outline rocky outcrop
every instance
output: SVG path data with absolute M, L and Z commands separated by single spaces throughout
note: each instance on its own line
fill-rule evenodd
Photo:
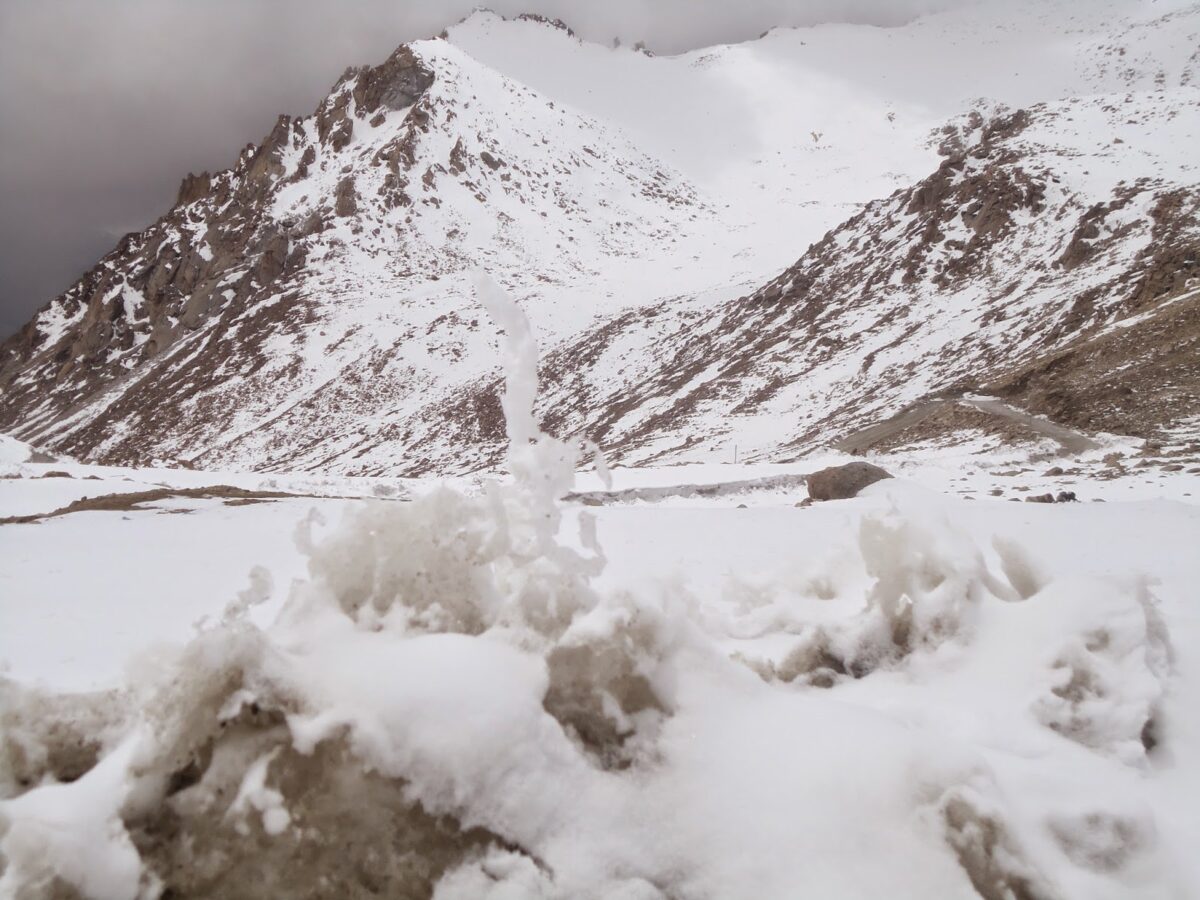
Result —
M 382 65 L 354 70 L 351 93 L 358 111 L 363 114 L 371 114 L 381 110 L 398 111 L 413 105 L 433 83 L 434 75 L 414 54 L 409 46 L 400 46 Z
M 353 176 L 346 176 L 338 182 L 335 195 L 335 214 L 339 217 L 346 217 L 353 216 L 357 211 L 357 195 L 355 189 Z
M 211 188 L 212 180 L 211 175 L 207 172 L 202 172 L 198 175 L 189 173 L 182 181 L 177 194 L 176 206 L 185 206 L 194 202 L 207 195 Z

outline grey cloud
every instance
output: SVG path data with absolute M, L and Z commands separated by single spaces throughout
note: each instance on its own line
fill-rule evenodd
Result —
M 431 35 L 468 14 L 475 4 L 458 0 L 315 2 L 311 0 L 0 0 L 0 335 L 11 333 L 115 243 L 121 233 L 143 227 L 168 208 L 181 176 L 189 170 L 220 169 L 232 163 L 241 145 L 262 138 L 278 113 L 308 114 L 347 65 L 382 60 L 398 43 Z M 972 0 L 740 0 L 494 0 L 488 5 L 504 14 L 535 12 L 563 19 L 587 39 L 643 41 L 662 53 L 753 37 L 770 27 L 842 20 L 892 25 L 921 13 Z

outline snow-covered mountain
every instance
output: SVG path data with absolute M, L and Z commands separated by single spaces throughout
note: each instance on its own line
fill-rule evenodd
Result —
M 667 58 L 580 41 L 561 23 L 477 13 L 439 38 L 403 46 L 379 66 L 348 70 L 310 117 L 282 119 L 228 171 L 187 176 L 168 214 L 122 243 L 0 350 L 0 897 L 195 898 L 786 898 L 1000 900 L 1159 900 L 1200 896 L 1200 615 L 1200 271 L 1200 5 L 1171 0 L 1043 0 L 972 5 L 893 28 L 820 26 Z
M 1129 119 L 1128 107 L 1107 96 L 1038 105 L 988 119 L 977 113 L 946 135 L 945 159 L 933 175 L 867 207 L 810 247 L 800 260 L 760 289 L 696 323 L 675 318 L 656 347 L 641 354 L 637 378 L 611 378 L 631 336 L 671 310 L 649 307 L 595 329 L 554 359 L 552 421 L 566 408 L 561 427 L 582 431 L 636 456 L 702 455 L 731 441 L 774 460 L 878 422 L 929 397 L 994 394 L 1074 427 L 1155 437 L 1160 426 L 1197 413 L 1198 314 L 1200 310 L 1200 191 L 1190 183 L 1190 121 L 1166 98 L 1140 98 L 1137 119 Z M 1097 132 L 1137 146 L 1158 176 L 1128 180 L 1124 154 L 1092 146 Z M 1168 142 L 1162 153 L 1138 138 L 1149 133 Z
M 938 396 L 986 392 L 1079 428 L 1151 436 L 1196 423 L 1200 405 L 1197 201 L 1200 196 L 1200 5 L 1109 0 L 977 7 L 929 16 L 898 28 L 834 26 L 772 31 L 756 41 L 667 57 L 582 42 L 559 23 L 478 13 L 437 39 L 405 45 L 380 66 L 348 70 L 311 117 L 280 119 L 260 146 L 245 148 L 232 170 L 185 178 L 176 207 L 147 230 L 131 235 L 4 346 L 0 360 L 0 429 L 49 449 L 96 461 L 134 463 L 167 457 L 196 465 L 365 473 L 463 470 L 498 461 L 502 435 L 493 327 L 477 311 L 468 275 L 482 265 L 520 300 L 544 344 L 542 419 L 554 432 L 593 437 L 615 458 L 667 461 L 723 457 L 732 443 L 758 459 L 790 459 Z

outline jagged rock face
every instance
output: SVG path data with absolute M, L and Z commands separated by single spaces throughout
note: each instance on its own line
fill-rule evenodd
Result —
M 349 69 L 310 117 L 281 117 L 260 145 L 246 147 L 231 170 L 186 176 L 172 211 L 143 232 L 132 234 L 0 349 L 0 429 L 56 451 L 114 464 L 176 459 L 196 466 L 410 473 L 472 469 L 498 462 L 503 433 L 492 326 L 476 307 L 468 272 L 483 265 L 523 302 L 544 344 L 542 419 L 550 431 L 593 437 L 615 458 L 631 461 L 724 457 L 731 442 L 750 458 L 789 459 L 929 396 L 987 391 L 1082 428 L 1149 435 L 1200 413 L 1197 341 L 1200 186 L 1188 149 L 1200 117 L 1194 74 L 1200 60 L 1180 36 L 1200 28 L 1195 9 L 1123 26 L 1121 36 L 1078 43 L 1094 94 L 1014 108 L 980 100 L 969 113 L 912 128 L 904 160 L 922 160 L 902 177 L 890 171 L 871 202 L 817 201 L 757 176 L 843 180 L 868 151 L 853 144 L 826 152 L 838 126 L 783 130 L 804 140 L 772 148 L 798 97 L 786 93 L 736 126 L 748 130 L 683 174 L 637 136 L 646 119 L 679 115 L 663 105 L 629 113 L 604 99 L 589 113 L 479 62 L 448 39 L 404 45 L 379 66 Z M 473 41 L 511 32 L 519 60 L 536 46 L 606 86 L 596 72 L 687 82 L 717 109 L 728 79 L 767 78 L 774 54 L 808 53 L 806 41 L 774 34 L 763 49 L 728 48 L 672 60 L 585 46 L 559 23 L 488 21 Z M 778 276 L 797 248 L 756 254 L 758 245 L 780 246 L 785 195 L 792 211 L 812 205 L 841 210 L 793 241 L 801 246 L 840 221 Z M 863 136 L 892 135 L 893 112 L 881 106 L 860 123 Z M 736 128 L 716 118 L 698 129 L 679 119 L 688 135 Z M 780 204 L 739 202 L 780 189 Z M 625 53 L 632 69 L 613 68 L 608 55 Z M 795 168 L 771 160 L 804 153 Z

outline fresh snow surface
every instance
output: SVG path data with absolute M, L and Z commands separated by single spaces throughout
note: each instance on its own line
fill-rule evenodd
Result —
M 1056 487 L 1036 452 L 974 446 L 874 458 L 901 477 L 874 484 L 856 499 L 797 508 L 805 489 L 794 484 L 707 495 L 694 489 L 804 473 L 839 456 L 801 466 L 714 465 L 584 471 L 572 448 L 538 432 L 532 413 L 537 351 L 522 310 L 489 280 L 478 280 L 479 297 L 505 336 L 507 475 L 445 482 L 107 469 L 67 462 L 53 479 L 46 464 L 7 463 L 0 486 L 3 515 L 60 514 L 0 525 L 0 653 L 10 669 L 0 691 L 5 756 L 0 757 L 0 896 L 35 896 L 56 878 L 92 898 L 152 897 L 166 870 L 143 829 L 156 808 L 168 808 L 203 847 L 219 834 L 300 855 L 321 822 L 292 775 L 319 758 L 349 784 L 363 773 L 403 787 L 403 804 L 496 839 L 449 857 L 433 885 L 434 897 L 1174 898 L 1196 896 L 1200 733 L 1200 555 L 1197 474 L 1130 472 L 1074 485 L 1085 503 L 1012 504 L 992 490 Z M 74 499 L 158 487 L 166 493 L 139 507 L 61 513 Z M 52 763 L 74 733 L 96 743 L 98 764 L 61 782 Z M 168 490 L 222 486 L 292 495 L 245 504 Z M 204 776 L 166 793 L 189 748 L 215 746 Z M 373 821 L 372 795 L 362 794 L 353 820 Z M 334 844 L 351 852 L 357 837 L 345 820 Z M 622 499 L 629 489 L 662 490 L 648 499 Z M 1135 452 L 1116 441 L 1089 454 Z M 573 490 L 587 492 L 590 503 L 559 500 Z
M 0 434 L 0 465 L 6 465 L 20 463 L 28 461 L 32 454 L 32 448 L 27 444 L 8 435 Z

